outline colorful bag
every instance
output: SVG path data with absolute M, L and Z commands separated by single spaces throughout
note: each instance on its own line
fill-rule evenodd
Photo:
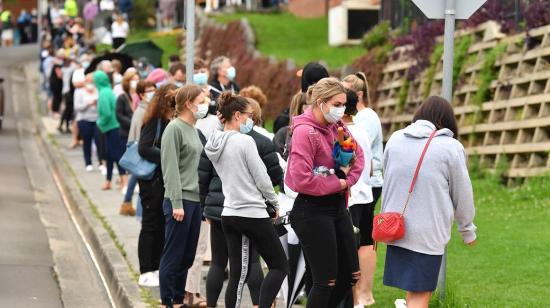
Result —
M 388 243 L 401 239 L 405 234 L 405 229 L 404 214 L 408 204 L 415 185 L 416 180 L 425 155 L 429 145 L 438 130 L 434 130 L 431 134 L 424 148 L 419 160 L 410 186 L 405 204 L 401 213 L 397 212 L 388 212 L 379 214 L 374 217 L 373 226 L 372 237 L 374 241 Z

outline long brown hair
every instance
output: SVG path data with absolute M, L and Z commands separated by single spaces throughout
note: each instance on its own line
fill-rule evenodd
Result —
M 169 83 L 164 85 L 157 89 L 154 96 L 149 104 L 143 120 L 143 124 L 147 124 L 152 120 L 158 118 L 162 119 L 166 121 L 170 120 L 175 110 L 175 98 L 177 87 L 173 83 Z
M 420 120 L 425 120 L 430 122 L 435 125 L 438 130 L 441 129 L 446 128 L 452 131 L 454 135 L 453 138 L 458 138 L 458 128 L 456 120 L 453 109 L 450 103 L 445 99 L 441 97 L 437 96 L 430 96 L 420 106 L 416 111 L 413 117 L 413 122 Z
M 192 101 L 196 98 L 202 93 L 203 93 L 203 89 L 197 85 L 193 84 L 187 84 L 179 89 L 178 88 L 175 94 L 175 104 L 176 114 L 179 115 L 186 108 L 185 104 Z

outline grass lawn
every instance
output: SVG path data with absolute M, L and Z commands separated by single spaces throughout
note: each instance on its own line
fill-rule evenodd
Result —
M 213 18 L 219 22 L 225 23 L 243 18 L 247 19 L 253 28 L 256 35 L 256 47 L 263 55 L 268 56 L 272 55 L 279 59 L 286 59 L 291 58 L 300 66 L 312 61 L 325 60 L 330 68 L 339 68 L 346 64 L 350 64 L 356 58 L 366 52 L 364 48 L 360 46 L 340 47 L 330 47 L 328 44 L 328 20 L 326 17 L 311 19 L 304 19 L 296 17 L 288 13 L 273 13 L 269 14 L 253 13 L 238 13 L 230 15 L 220 15 Z
M 176 32 L 182 30 L 177 30 L 170 32 L 157 32 L 153 29 L 133 29 L 130 34 L 127 40 L 127 43 L 131 43 L 146 40 L 151 40 L 161 48 L 164 52 L 162 58 L 162 64 L 164 69 L 168 69 L 168 60 L 170 55 L 175 54 L 179 54 L 180 50 L 176 41 L 178 36 Z M 105 50 L 111 50 L 111 45 L 100 44 L 97 46 L 98 52 Z
M 505 187 L 490 179 L 473 179 L 476 206 L 477 244 L 474 248 L 463 245 L 460 236 L 453 229 L 453 237 L 448 248 L 447 279 L 451 302 L 442 307 L 542 307 L 549 304 L 550 268 L 550 196 L 548 192 L 550 185 L 550 177 L 530 180 L 525 186 L 512 189 Z M 404 293 L 399 290 L 383 286 L 382 281 L 385 246 L 380 245 L 378 267 L 375 279 L 375 291 L 376 307 L 392 307 L 395 298 L 404 298 Z M 410 209 L 414 211 L 414 203 Z

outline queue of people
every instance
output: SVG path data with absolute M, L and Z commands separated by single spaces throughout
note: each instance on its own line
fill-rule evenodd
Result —
M 407 196 L 406 188 L 427 138 L 435 130 L 405 216 L 406 233 L 404 238 L 388 243 L 383 283 L 407 291 L 407 307 L 426 307 L 436 283 L 442 256 L 454 218 L 466 244 L 475 243 L 474 208 L 472 190 L 466 167 L 464 149 L 456 139 L 457 129 L 451 106 L 443 98 L 431 97 L 422 104 L 410 126 L 393 134 L 384 149 L 380 120 L 371 105 L 367 79 L 361 72 L 337 80 L 319 63 L 310 63 L 297 73 L 303 87 L 291 100 L 289 108 L 277 121 L 277 130 L 271 133 L 263 126 L 262 109 L 269 101 L 260 88 L 252 85 L 241 89 L 236 82 L 237 71 L 227 56 L 213 59 L 208 67 L 202 59 L 195 60 L 193 80 L 185 80 L 185 66 L 176 60 L 168 71 L 154 69 L 144 76 L 134 68 L 123 69 L 116 61 L 102 61 L 93 72 L 84 73 L 94 55 L 86 52 L 72 57 L 70 47 L 44 59 L 44 70 L 51 70 L 48 87 L 51 91 L 52 112 L 60 112 L 60 101 L 72 101 L 78 140 L 82 140 L 83 162 L 87 171 L 104 170 L 105 180 L 102 189 L 113 189 L 116 164 L 120 191 L 124 194 L 119 214 L 132 216 L 141 211 L 141 229 L 138 242 L 140 271 L 139 286 L 160 287 L 162 307 L 217 307 L 229 263 L 228 283 L 225 298 L 226 307 L 241 307 L 243 287 L 247 283 L 253 305 L 262 308 L 271 307 L 281 291 L 305 287 L 308 307 L 361 307 L 375 304 L 373 280 L 377 260 L 373 236 L 375 206 L 382 195 L 382 212 L 398 211 Z M 118 164 L 131 143 L 136 143 L 140 157 L 156 166 L 150 177 L 138 177 Z M 206 280 L 206 295 L 200 292 L 202 261 L 210 244 L 212 258 Z M 347 153 L 334 145 L 342 143 L 342 136 L 349 139 L 354 149 Z M 68 132 L 73 111 L 69 109 L 60 119 Z M 134 208 L 133 195 L 137 188 L 138 196 Z M 294 301 L 296 296 L 282 296 L 288 301 Z M 304 276 L 296 269 L 301 266 L 306 270 Z M 289 236 L 282 240 L 281 229 Z M 267 264 L 268 271 L 264 272 L 262 262 Z

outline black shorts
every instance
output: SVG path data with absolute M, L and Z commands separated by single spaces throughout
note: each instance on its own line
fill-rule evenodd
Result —
M 372 187 L 373 197 L 373 202 L 366 204 L 358 204 L 352 205 L 349 209 L 352 220 L 354 226 L 360 229 L 360 235 L 359 246 L 369 246 L 374 244 L 374 240 L 372 238 L 372 234 L 374 214 L 376 204 L 381 194 L 381 187 Z
M 375 203 L 369 203 L 367 204 L 355 204 L 349 208 L 352 220 L 354 226 L 360 229 L 360 235 L 359 246 L 369 246 L 374 244 L 372 237 L 372 233 L 374 213 Z

